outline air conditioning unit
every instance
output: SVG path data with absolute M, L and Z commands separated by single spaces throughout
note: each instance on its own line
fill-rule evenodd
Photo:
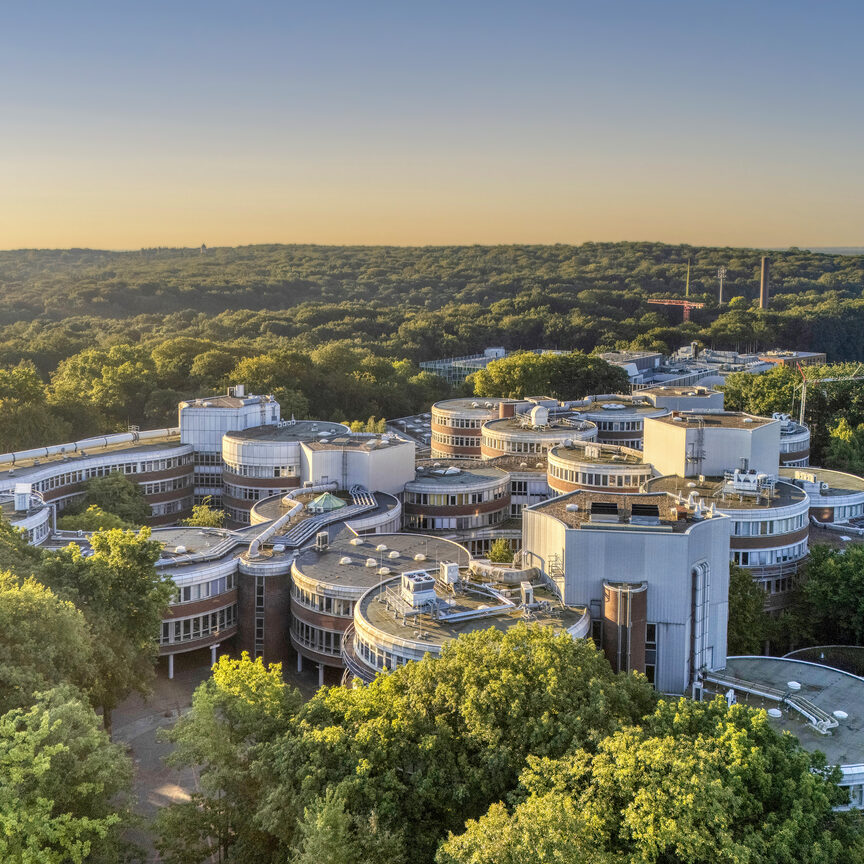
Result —
M 327 549 L 329 544 L 329 535 L 327 531 L 321 531 L 316 534 L 315 545 L 316 550 L 323 551 Z
M 441 562 L 439 573 L 441 581 L 446 584 L 456 584 L 459 580 L 459 568 L 457 562 Z
M 521 603 L 525 606 L 532 605 L 534 602 L 534 589 L 529 581 L 520 581 L 520 591 Z

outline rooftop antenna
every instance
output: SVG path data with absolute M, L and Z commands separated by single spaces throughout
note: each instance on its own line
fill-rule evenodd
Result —
M 727 274 L 727 269 L 722 266 L 717 269 L 717 275 L 719 282 L 719 305 L 723 305 L 723 289 L 725 278 Z

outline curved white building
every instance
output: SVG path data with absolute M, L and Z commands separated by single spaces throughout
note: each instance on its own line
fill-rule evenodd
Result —
M 424 532 L 463 531 L 499 524 L 510 517 L 510 476 L 508 472 L 496 467 L 461 466 L 455 465 L 432 467 L 417 466 L 414 479 L 404 485 L 404 524 L 407 529 Z
M 780 465 L 788 468 L 803 467 L 809 466 L 811 436 L 809 428 L 805 425 L 795 422 L 789 415 L 776 413 L 771 416 L 781 422 L 780 433 Z
M 859 527 L 864 515 L 864 478 L 843 472 L 816 467 L 796 468 L 780 468 L 781 478 L 801 488 L 808 494 L 811 520 L 824 525 L 852 526 Z
M 375 676 L 429 655 L 438 656 L 446 643 L 464 633 L 487 627 L 506 630 L 526 620 L 570 634 L 574 638 L 586 638 L 590 633 L 591 620 L 587 607 L 564 607 L 545 586 L 525 581 L 515 586 L 474 582 L 457 560 L 442 561 L 437 568 L 421 562 L 371 588 L 355 603 L 353 621 L 343 638 L 343 660 L 351 676 L 366 682 L 373 680 Z
M 324 680 L 325 668 L 343 671 L 343 636 L 352 623 L 356 604 L 369 589 L 394 574 L 424 566 L 436 566 L 439 561 L 451 561 L 464 568 L 468 566 L 470 555 L 458 544 L 445 539 L 398 533 L 363 537 L 345 528 L 324 546 L 319 545 L 300 551 L 292 565 L 291 622 L 291 641 L 298 654 L 298 671 L 302 670 L 304 660 L 318 664 L 320 681 Z
M 492 459 L 504 456 L 523 456 L 544 457 L 549 449 L 568 440 L 595 440 L 598 434 L 596 425 L 572 413 L 551 413 L 545 406 L 534 407 L 528 414 L 488 421 L 484 424 L 481 431 L 481 454 L 484 459 Z
M 351 434 L 344 424 L 307 420 L 302 421 L 285 421 L 228 432 L 221 437 L 222 481 L 224 485 L 223 505 L 230 523 L 237 526 L 249 523 L 249 512 L 256 501 L 300 487 L 308 477 L 304 476 L 302 444 L 339 435 Z
M 176 429 L 163 429 L 93 437 L 85 440 L 1 455 L 0 463 L 0 492 L 12 493 L 17 485 L 26 484 L 48 504 L 53 505 L 59 513 L 72 502 L 83 497 L 87 480 L 120 472 L 139 485 L 151 510 L 150 525 L 161 525 L 173 523 L 190 514 L 193 502 L 193 451 L 191 445 L 182 443 Z
M 13 494 L 0 494 L 0 515 L 16 529 L 25 532 L 28 544 L 36 546 L 42 545 L 53 531 L 53 509 L 45 503 L 40 495 L 32 493 L 30 484 L 17 484 Z
M 557 400 L 537 397 L 522 399 L 513 399 L 497 397 L 466 397 L 440 401 L 431 407 L 431 457 L 436 458 L 478 458 L 481 454 L 481 428 L 487 421 L 525 413 L 535 406 L 540 405 L 551 409 L 557 407 Z
M 581 489 L 638 492 L 643 483 L 653 477 L 652 466 L 642 461 L 642 451 L 633 449 L 595 443 L 573 441 L 549 450 L 547 482 L 553 493 L 563 494 Z
M 654 405 L 648 398 L 640 394 L 632 396 L 618 394 L 604 395 L 593 395 L 577 402 L 567 403 L 568 408 L 581 419 L 595 424 L 597 429 L 596 440 L 601 443 L 612 444 L 638 450 L 642 450 L 643 426 L 646 418 L 659 417 L 670 413 L 668 408 Z
M 787 604 L 799 565 L 808 555 L 808 532 L 810 500 L 806 492 L 788 482 L 778 482 L 770 475 L 736 471 L 720 476 L 693 479 L 676 476 L 662 476 L 649 481 L 643 486 L 647 492 L 664 492 L 730 518 L 730 560 L 748 570 L 766 593 L 766 609 L 777 609 Z

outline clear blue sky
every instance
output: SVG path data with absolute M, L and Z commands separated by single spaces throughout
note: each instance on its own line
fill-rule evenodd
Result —
M 862 107 L 864 7 L 861 3 L 725 2 L 397 3 L 45 2 L 6 4 L 0 26 L 0 248 L 82 245 L 107 248 L 264 242 L 385 243 L 562 242 L 626 239 L 745 245 L 861 245 L 864 241 L 864 114 Z

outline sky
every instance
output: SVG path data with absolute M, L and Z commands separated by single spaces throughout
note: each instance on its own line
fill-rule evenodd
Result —
M 254 2 L 32 0 L 0 4 L 0 248 L 107 248 L 284 243 L 432 245 L 637 240 L 760 247 L 864 245 L 864 53 L 860 49 L 864 5 L 856 2 L 606 0 L 558 2 L 375 2 Z

